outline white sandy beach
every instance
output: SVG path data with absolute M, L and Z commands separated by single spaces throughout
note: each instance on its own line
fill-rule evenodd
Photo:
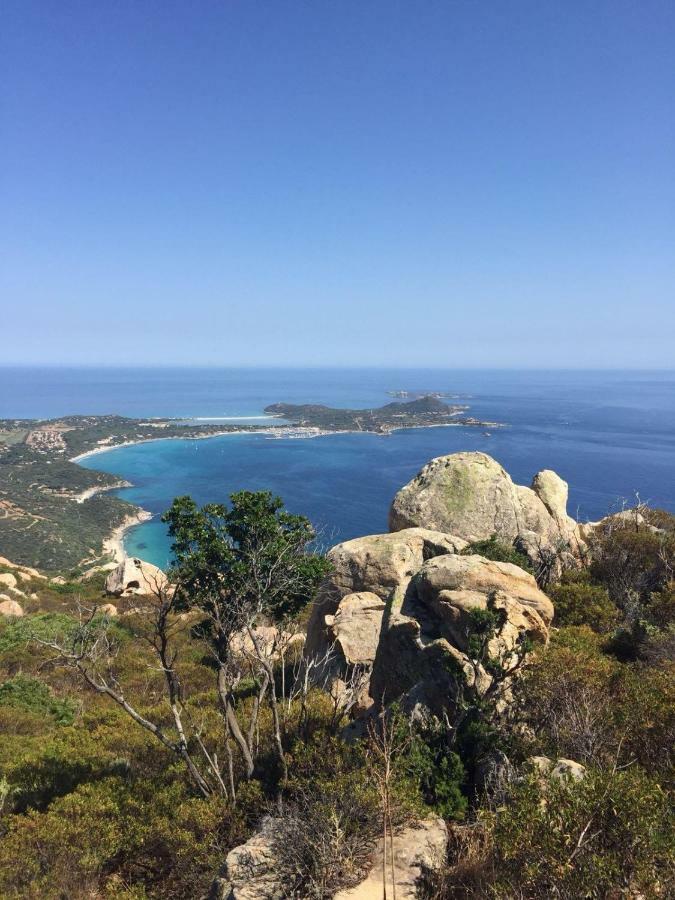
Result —
M 113 530 L 108 538 L 103 541 L 103 552 L 112 556 L 115 562 L 122 562 L 127 556 L 124 546 L 124 535 L 130 528 L 152 519 L 152 514 L 146 510 L 140 509 L 137 513 L 128 515 L 122 523 Z

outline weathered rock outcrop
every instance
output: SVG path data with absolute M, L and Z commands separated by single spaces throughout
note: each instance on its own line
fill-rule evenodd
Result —
M 281 900 L 284 896 L 282 876 L 275 868 L 274 837 L 275 820 L 269 818 L 264 820 L 259 831 L 245 843 L 228 852 L 224 868 L 219 878 L 215 881 L 210 894 L 210 900 Z
M 98 612 L 110 618 L 118 617 L 119 613 L 117 608 L 114 604 L 110 603 L 106 603 L 98 608 Z
M 15 575 L 11 573 L 0 573 L 0 586 L 4 588 L 16 589 L 18 584 L 17 579 Z
M 372 592 L 360 592 L 346 595 L 342 598 L 334 615 L 325 615 L 326 639 L 332 646 L 332 655 L 323 666 L 321 671 L 326 681 L 326 687 L 336 696 L 348 700 L 356 714 L 366 711 L 372 704 L 369 692 L 369 680 L 378 647 L 383 616 L 386 608 L 385 601 Z M 353 694 L 352 698 L 346 698 L 348 681 Z
M 465 540 L 423 528 L 411 528 L 388 534 L 374 535 L 355 539 L 336 545 L 327 555 L 334 568 L 332 573 L 324 583 L 314 604 L 308 626 L 306 652 L 314 655 L 324 653 L 333 640 L 333 635 L 327 629 L 326 616 L 334 616 L 343 597 L 354 593 L 369 592 L 386 602 L 396 595 L 402 597 L 410 580 L 426 559 L 443 554 L 458 552 L 466 546 Z
M 433 817 L 404 829 L 394 836 L 394 869 L 392 878 L 390 849 L 387 845 L 386 885 L 387 895 L 392 894 L 392 879 L 396 887 L 395 896 L 400 900 L 411 900 L 419 896 L 419 889 L 425 875 L 441 868 L 445 859 L 448 837 L 446 823 L 438 817 Z M 380 900 L 384 896 L 383 887 L 383 846 L 381 841 L 376 850 L 373 866 L 367 878 L 356 887 L 340 891 L 335 895 L 334 900 Z
M 167 589 L 168 581 L 163 571 L 154 565 L 133 557 L 126 557 L 110 574 L 105 581 L 105 589 L 108 594 L 117 597 L 139 595 L 156 595 L 159 590 Z
M 545 756 L 533 756 L 526 761 L 535 774 L 550 779 L 561 781 L 575 782 L 583 780 L 586 774 L 586 767 L 576 761 L 563 758 L 560 758 L 555 761 Z
M 387 604 L 402 599 L 410 581 L 426 560 L 442 554 L 456 553 L 466 546 L 466 542 L 458 538 L 421 528 L 412 528 L 395 533 L 369 536 L 342 543 L 333 548 L 328 555 L 334 570 L 323 584 L 311 611 L 304 656 L 317 660 L 330 656 L 314 674 L 331 690 L 341 693 L 347 680 L 353 676 L 356 666 L 359 670 L 355 711 L 362 712 L 371 705 L 368 688 L 370 671 L 376 655 L 383 618 Z
M 293 632 L 281 631 L 277 627 L 268 625 L 259 625 L 254 628 L 252 633 L 253 637 L 246 631 L 239 632 L 233 636 L 231 648 L 236 655 L 249 656 L 256 655 L 256 649 L 253 638 L 261 655 L 268 659 L 278 659 L 285 654 L 299 651 L 304 643 L 304 635 L 300 632 Z
M 274 835 L 279 821 L 269 818 L 264 820 L 259 831 L 245 843 L 233 849 L 227 856 L 225 866 L 219 878 L 214 882 L 209 900 L 280 900 L 288 895 L 284 890 L 284 876 L 278 869 L 274 847 L 279 835 Z M 447 846 L 447 827 L 441 818 L 432 817 L 402 830 L 394 835 L 394 876 L 397 897 L 401 900 L 411 900 L 417 896 L 424 875 L 439 868 L 443 863 Z M 373 865 L 367 877 L 356 887 L 340 891 L 334 895 L 334 900 L 381 900 L 383 893 L 383 845 L 379 842 L 373 855 Z M 391 892 L 392 882 L 390 848 L 387 844 L 387 892 Z
M 14 563 L 4 557 L 0 557 L 0 566 L 14 570 L 19 577 L 23 580 L 39 580 L 46 581 L 47 577 L 34 568 Z
M 385 608 L 385 602 L 375 594 L 370 592 L 361 592 L 348 595 L 341 600 L 334 616 L 325 616 L 328 638 L 333 642 L 342 663 L 347 666 L 358 666 L 371 665 L 374 661 L 379 639 L 382 620 Z
M 455 535 L 470 542 L 487 539 L 494 535 L 506 544 L 516 543 L 533 561 L 537 561 L 541 551 L 556 552 L 565 551 L 576 553 L 581 540 L 576 523 L 566 513 L 568 485 L 551 470 L 544 470 L 535 475 L 531 488 L 515 484 L 501 465 L 488 455 L 478 452 L 464 452 L 434 459 L 397 493 L 390 510 L 389 525 L 393 532 L 417 526 Z
M 466 687 L 483 695 L 492 683 L 492 678 L 482 666 L 472 663 L 467 653 L 475 610 L 492 610 L 500 625 L 487 647 L 490 657 L 499 657 L 507 667 L 515 662 L 517 650 L 526 642 L 546 643 L 553 612 L 551 601 L 537 586 L 533 577 L 515 565 L 487 560 L 479 556 L 444 555 L 427 561 L 412 580 L 400 605 L 393 603 L 384 621 L 370 682 L 370 696 L 378 703 L 388 703 L 405 696 L 408 703 L 421 703 L 437 712 L 453 703 L 457 689 L 457 673 L 461 671 Z
M 366 678 L 359 682 L 355 712 L 363 712 L 373 703 L 387 703 L 404 696 L 408 705 L 421 704 L 439 711 L 453 702 L 457 688 L 456 672 L 462 671 L 465 685 L 481 694 L 488 690 L 493 680 L 483 668 L 471 662 L 467 653 L 475 610 L 492 610 L 501 625 L 487 650 L 510 665 L 525 642 L 546 642 L 553 613 L 552 603 L 538 587 L 533 576 L 512 564 L 491 561 L 476 555 L 461 555 L 467 544 L 466 539 L 422 528 L 410 528 L 391 533 L 355 539 L 336 546 L 329 555 L 335 570 L 323 585 L 310 617 L 305 654 L 319 659 L 332 648 L 332 657 L 320 673 L 332 688 L 341 689 L 357 667 Z M 550 508 L 558 515 L 564 503 L 564 492 L 553 473 L 540 473 L 538 484 Z M 552 517 L 542 501 L 536 498 L 545 516 Z

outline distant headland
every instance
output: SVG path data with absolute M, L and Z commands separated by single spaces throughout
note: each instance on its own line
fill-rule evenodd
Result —
M 324 431 L 360 431 L 384 434 L 396 429 L 421 427 L 457 425 L 491 427 L 498 427 L 498 423 L 481 421 L 475 418 L 463 415 L 469 407 L 465 405 L 448 405 L 437 395 L 425 395 L 405 402 L 392 402 L 381 407 L 365 409 L 347 409 L 333 408 L 323 405 L 277 403 L 264 408 L 267 414 L 294 422 L 296 426 L 318 428 Z

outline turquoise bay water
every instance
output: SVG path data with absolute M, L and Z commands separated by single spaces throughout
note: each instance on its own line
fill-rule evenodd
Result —
M 85 459 L 81 464 L 123 476 L 135 485 L 119 494 L 151 511 L 156 519 L 129 532 L 127 549 L 163 566 L 167 561 L 170 547 L 159 517 L 177 494 L 190 493 L 201 503 L 226 500 L 229 493 L 242 488 L 274 490 L 292 510 L 308 515 L 320 530 L 324 544 L 386 529 L 387 509 L 395 492 L 432 457 L 461 450 L 484 450 L 500 461 L 518 482 L 528 483 L 539 468 L 555 468 L 570 484 L 570 512 L 582 519 L 597 518 L 633 499 L 636 491 L 649 502 L 675 512 L 675 372 L 592 372 L 388 370 L 307 370 L 20 368 L 0 367 L 0 417 L 48 418 L 77 413 L 216 418 L 259 416 L 269 402 L 321 402 L 336 406 L 373 407 L 389 401 L 387 390 L 448 391 L 470 405 L 472 415 L 509 424 L 485 437 L 483 428 L 438 428 L 403 431 L 386 436 L 345 434 L 303 440 L 273 439 L 263 435 L 233 435 L 198 441 L 163 441 L 123 448 Z
M 271 401 L 322 402 L 338 406 L 372 406 L 388 402 L 388 389 L 452 391 L 477 417 L 508 423 L 503 429 L 452 427 L 400 431 L 390 435 L 344 434 L 308 439 L 276 439 L 263 435 L 230 435 L 205 440 L 161 441 L 122 448 L 87 458 L 81 464 L 122 476 L 134 484 L 118 495 L 153 512 L 155 519 L 127 533 L 127 551 L 164 566 L 169 558 L 169 542 L 159 517 L 176 495 L 190 493 L 198 502 L 223 501 L 237 489 L 269 489 L 281 495 L 290 509 L 307 515 L 319 530 L 325 545 L 359 535 L 386 530 L 387 510 L 394 493 L 432 457 L 462 450 L 483 450 L 498 459 L 518 482 L 528 484 L 537 470 L 551 467 L 570 483 L 569 513 L 583 519 L 597 518 L 633 500 L 636 492 L 652 503 L 675 512 L 675 372 L 559 372 L 199 370 L 30 370 L 30 378 L 11 395 L 1 392 L 0 415 L 56 416 L 71 412 L 119 412 L 130 415 L 171 415 L 184 417 L 255 416 Z M 8 370 L 0 370 L 0 387 L 6 382 Z

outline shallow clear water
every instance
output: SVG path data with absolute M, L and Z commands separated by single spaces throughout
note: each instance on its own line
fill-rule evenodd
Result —
M 178 494 L 191 493 L 198 502 L 223 501 L 237 489 L 269 489 L 281 495 L 290 509 L 307 515 L 320 530 L 325 544 L 363 534 L 386 530 L 387 509 L 395 492 L 432 457 L 461 450 L 483 450 L 498 459 L 519 483 L 529 483 L 537 470 L 551 467 L 570 483 L 570 513 L 582 519 L 599 518 L 639 492 L 641 498 L 675 512 L 675 372 L 533 372 L 385 370 L 74 370 L 0 369 L 0 416 L 50 417 L 72 413 L 109 413 L 209 418 L 257 416 L 271 402 L 321 402 L 338 406 L 373 406 L 388 402 L 387 390 L 446 391 L 459 395 L 479 418 L 506 422 L 507 428 L 490 430 L 458 427 L 406 430 L 386 436 L 355 434 L 331 435 L 310 439 L 275 439 L 262 435 L 232 435 L 197 441 L 162 441 L 123 448 L 84 459 L 81 464 L 125 477 L 135 485 L 118 493 L 159 516 Z M 127 550 L 163 566 L 167 562 L 169 546 L 163 526 L 156 519 L 129 532 Z

